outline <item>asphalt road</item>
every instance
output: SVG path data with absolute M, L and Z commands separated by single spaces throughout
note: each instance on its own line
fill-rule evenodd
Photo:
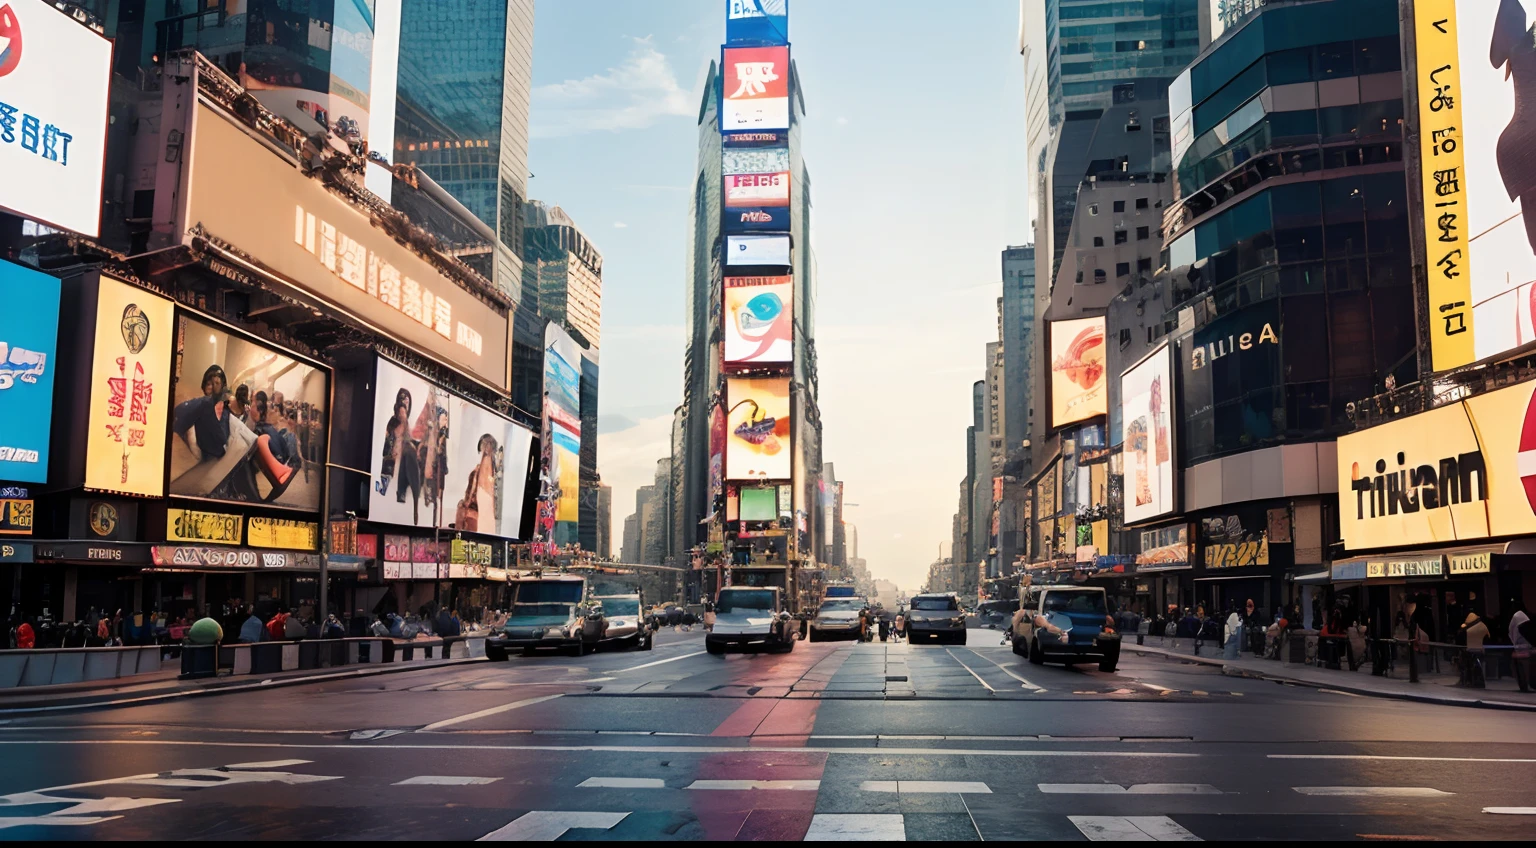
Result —
M 1222 675 L 1209 667 L 1126 654 L 1118 672 L 1029 665 L 990 631 L 972 630 L 968 647 L 800 643 L 792 653 L 712 657 L 703 651 L 702 633 L 662 633 L 653 652 L 528 658 L 153 704 L 0 720 L 0 839 L 947 839 L 1528 839 L 1536 830 L 1536 719 L 1525 713 L 1407 703 Z

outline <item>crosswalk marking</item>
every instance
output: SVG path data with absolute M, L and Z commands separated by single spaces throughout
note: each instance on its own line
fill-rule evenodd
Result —
M 1486 814 L 1507 815 L 1536 815 L 1536 807 L 1486 807 L 1481 811 Z
M 991 789 L 986 783 L 974 781 L 863 781 L 860 786 L 861 791 L 907 794 L 991 794 Z
M 398 786 L 461 786 L 484 785 L 500 781 L 501 777 L 444 776 L 424 775 L 418 775 L 400 781 L 391 785 Z
M 1223 792 L 1208 784 L 1138 784 L 1127 786 L 1115 784 L 1038 784 L 1039 791 L 1045 794 L 1127 794 L 1150 795 L 1219 795 Z
M 594 829 L 609 830 L 627 818 L 630 812 L 587 812 L 531 811 L 497 830 L 483 836 L 478 841 L 553 841 L 572 829 Z
M 1089 841 L 1203 841 L 1165 816 L 1129 817 L 1087 816 L 1068 816 L 1070 820 Z
M 693 790 L 772 790 L 819 791 L 820 780 L 761 780 L 739 779 L 718 779 L 714 780 L 696 780 L 686 788 Z
M 1339 796 L 1358 797 L 1362 796 L 1381 797 L 1429 797 L 1446 796 L 1456 794 L 1426 787 L 1357 786 L 1318 786 L 1314 787 L 1293 787 L 1294 792 L 1309 796 Z
M 605 788 L 628 789 L 662 789 L 666 787 L 665 780 L 660 778 L 610 777 L 591 777 L 578 784 L 578 788 Z
M 815 814 L 812 819 L 810 826 L 802 841 L 906 841 L 904 818 L 901 814 Z

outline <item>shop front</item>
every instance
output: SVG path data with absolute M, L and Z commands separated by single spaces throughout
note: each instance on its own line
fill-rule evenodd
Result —
M 1180 610 L 1193 604 L 1194 594 L 1192 579 L 1194 550 L 1191 540 L 1189 523 L 1181 522 L 1142 530 L 1140 551 L 1135 558 L 1135 596 L 1147 604 L 1143 614 L 1149 617 L 1166 614 L 1170 606 Z
M 1272 539 L 1279 516 L 1289 516 L 1289 504 L 1260 502 L 1228 506 L 1203 514 L 1197 520 L 1197 558 L 1193 572 L 1195 604 L 1204 606 L 1208 614 L 1223 614 L 1229 609 L 1242 610 L 1251 599 L 1263 620 L 1271 620 L 1279 607 L 1287 603 L 1289 594 L 1284 590 L 1283 577 L 1293 566 L 1293 548 L 1287 530 L 1286 542 L 1277 542 Z

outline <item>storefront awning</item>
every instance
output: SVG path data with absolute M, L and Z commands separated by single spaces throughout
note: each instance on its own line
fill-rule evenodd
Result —
M 1330 570 L 1323 570 L 1293 577 L 1291 582 L 1296 584 L 1307 585 L 1327 584 L 1331 581 L 1332 575 Z

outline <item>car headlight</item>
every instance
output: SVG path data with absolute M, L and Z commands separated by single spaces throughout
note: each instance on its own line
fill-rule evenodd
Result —
M 545 633 L 545 638 L 563 638 L 565 635 L 563 628 L 555 627 L 551 627 Z

